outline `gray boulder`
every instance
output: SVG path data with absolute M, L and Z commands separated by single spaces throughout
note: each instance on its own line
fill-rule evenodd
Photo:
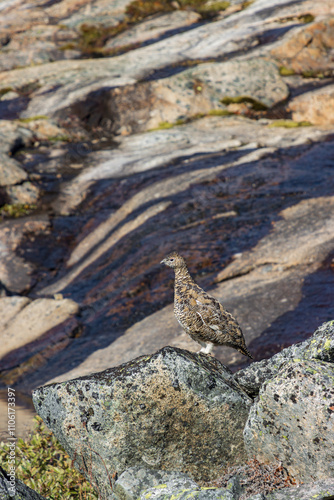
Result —
M 277 374 L 262 385 L 257 402 L 253 405 L 244 431 L 245 443 L 249 456 L 253 456 L 262 462 L 281 461 L 292 477 L 302 481 L 311 481 L 324 479 L 334 476 L 334 426 L 333 422 L 334 408 L 334 365 L 323 361 L 302 359 L 293 359 L 285 364 Z
M 132 467 L 124 472 L 115 483 L 112 496 L 112 500 L 145 500 L 149 498 L 151 500 L 184 499 L 193 498 L 207 500 L 232 500 L 239 497 L 240 489 L 236 490 L 235 481 L 231 481 L 227 488 L 205 487 L 201 487 L 188 476 L 183 473 L 158 470 L 151 470 L 138 467 Z
M 188 476 L 181 472 L 173 472 L 157 470 L 152 470 L 139 467 L 132 467 L 123 472 L 114 485 L 112 498 L 119 500 L 137 500 L 142 494 L 148 490 L 155 489 L 159 491 L 163 489 L 165 493 L 171 494 L 182 489 L 195 489 L 199 486 Z
M 265 500 L 309 500 L 313 499 L 322 500 L 329 500 L 334 497 L 334 479 L 325 479 L 327 480 L 318 481 L 311 484 L 303 484 L 297 487 L 293 488 L 285 488 L 281 490 L 271 492 L 271 493 L 265 496 Z M 252 497 L 247 500 L 258 500 Z
M 285 349 L 268 359 L 253 363 L 248 367 L 237 372 L 234 376 L 235 381 L 252 397 L 256 396 L 264 382 L 276 376 L 285 363 L 295 359 L 316 359 L 332 363 L 334 363 L 334 321 L 330 321 L 320 326 L 309 339 L 303 342 L 295 344 Z
M 178 472 L 171 472 L 159 470 L 151 470 L 138 467 L 132 467 L 125 471 L 116 482 L 114 486 L 111 500 L 177 500 L 195 499 L 212 500 L 238 500 L 247 498 L 247 500 L 310 500 L 314 498 L 320 499 L 331 498 L 334 492 L 334 479 L 327 479 L 308 484 L 274 490 L 269 493 L 258 493 L 250 496 L 241 484 L 240 476 L 236 475 L 232 477 L 224 488 L 220 487 L 201 487 L 197 484 L 185 474 Z M 254 487 L 252 491 L 256 491 Z
M 15 479 L 15 486 L 11 480 L 11 478 L 5 470 L 0 466 L 0 500 L 44 500 L 45 498 L 40 495 L 36 492 L 17 479 Z
M 92 481 L 104 499 L 111 493 L 112 476 L 116 472 L 120 474 L 131 466 L 180 471 L 189 474 L 194 480 L 209 480 L 215 478 L 226 463 L 240 463 L 246 459 L 243 437 L 243 431 L 252 401 L 236 384 L 231 373 L 217 359 L 204 355 L 195 354 L 176 348 L 166 347 L 152 355 L 144 356 L 103 372 L 61 383 L 56 383 L 36 389 L 32 395 L 36 410 L 74 460 L 77 467 Z

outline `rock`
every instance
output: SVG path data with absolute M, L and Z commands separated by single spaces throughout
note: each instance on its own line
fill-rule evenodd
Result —
M 333 74 L 334 66 L 332 55 L 334 47 L 334 18 L 329 18 L 321 21 L 308 24 L 292 32 L 292 36 L 284 38 L 279 46 L 273 49 L 271 53 L 282 65 L 298 73 L 314 75 L 321 73 L 325 73 L 329 76 Z
M 258 266 L 272 265 L 272 267 L 279 266 L 281 271 L 287 268 L 306 262 L 310 263 L 316 260 L 320 250 L 318 246 L 319 242 L 318 238 L 310 239 L 308 236 L 309 222 L 314 226 L 314 230 L 323 240 L 323 259 L 327 253 L 326 246 L 331 240 L 330 234 L 332 225 L 334 226 L 334 219 L 324 217 L 321 223 L 321 214 L 322 208 L 318 207 L 315 211 L 312 209 L 318 205 L 316 199 L 301 202 L 280 212 L 281 218 L 272 224 L 273 230 L 265 237 L 249 252 L 245 252 L 221 272 L 218 275 L 216 279 L 217 282 L 236 276 L 249 273 L 253 269 Z M 334 205 L 334 198 L 330 197 L 323 197 L 321 205 L 330 218 Z M 312 213 L 312 222 L 310 219 L 310 213 Z
M 115 26 L 124 19 L 126 7 L 131 3 L 131 0 L 118 0 L 111 2 L 107 0 L 100 0 L 92 2 L 85 0 L 78 5 L 74 7 L 68 2 L 62 2 L 63 6 L 66 10 L 61 15 L 63 24 L 71 28 L 77 28 L 83 24 L 111 26 Z M 60 10 L 62 6 L 55 5 L 50 8 L 49 12 L 53 14 L 60 15 Z M 72 11 L 72 15 L 68 15 L 70 14 L 69 10 Z
M 106 104 L 110 109 L 113 122 L 112 129 L 116 134 L 126 134 L 138 132 L 157 127 L 162 123 L 174 123 L 179 120 L 184 121 L 200 114 L 208 114 L 214 110 L 222 110 L 234 99 L 243 99 L 252 103 L 256 107 L 269 108 L 288 97 L 288 89 L 285 83 L 279 75 L 277 66 L 273 62 L 262 59 L 249 59 L 245 61 L 235 59 L 227 62 L 201 64 L 170 77 L 152 82 L 139 85 L 126 86 L 110 91 L 110 97 L 106 96 Z M 86 113 L 91 116 L 92 112 L 87 108 Z M 129 101 L 133 102 L 130 109 L 128 105 Z M 78 115 L 85 119 L 78 110 Z
M 143 20 L 141 23 L 133 26 L 124 32 L 110 39 L 104 47 L 104 52 L 108 54 L 108 50 L 117 49 L 131 45 L 140 44 L 147 41 L 151 42 L 155 41 L 164 35 L 174 34 L 181 28 L 185 28 L 199 21 L 202 17 L 197 13 L 192 11 L 180 10 L 176 10 L 176 11 L 155 15 Z
M 6 192 L 9 198 L 9 202 L 13 204 L 36 204 L 40 196 L 40 189 L 36 185 L 29 181 L 23 183 L 19 185 L 11 186 L 7 187 Z
M 15 68 L 38 64 L 42 64 L 66 58 L 66 51 L 61 49 L 61 45 L 64 45 L 78 36 L 74 31 L 57 26 L 40 25 L 36 25 L 25 31 L 20 33 L 12 34 L 10 42 L 3 47 L 0 53 L 0 71 L 7 71 Z
M 185 489 L 199 489 L 198 484 L 185 474 L 181 472 L 177 472 L 145 469 L 138 467 L 131 467 L 122 473 L 115 483 L 113 490 L 113 494 L 116 499 L 136 500 L 142 495 L 148 494 L 152 489 L 156 489 L 160 484 L 165 486 L 163 493 L 171 495 L 182 488 Z M 155 498 L 151 496 L 148 498 Z
M 43 497 L 33 490 L 27 486 L 22 482 L 14 477 L 14 484 L 12 484 L 11 476 L 0 466 L 0 496 L 1 500 L 20 500 L 24 499 L 27 500 L 45 500 L 45 497 Z
M 24 127 L 19 123 L 7 120 L 0 120 L 0 153 L 12 154 L 16 152 L 19 148 L 27 147 L 31 145 L 33 141 L 33 135 L 31 131 Z
M 307 121 L 317 125 L 334 125 L 334 85 L 330 85 L 318 90 L 314 90 L 300 95 L 291 100 L 289 104 L 289 108 L 292 112 L 292 119 L 299 122 Z
M 318 328 L 310 339 L 300 346 L 305 346 L 302 353 L 304 358 L 310 359 L 314 359 L 323 361 L 331 363 L 334 363 L 334 321 L 323 324 L 323 325 Z
M 0 225 L 0 246 L 1 250 L 0 273 L 0 280 L 11 293 L 18 294 L 28 290 L 32 283 L 32 279 L 31 275 L 34 267 L 32 263 L 20 256 L 18 251 L 22 242 L 28 240 L 34 240 L 39 234 L 47 235 L 50 231 L 50 222 L 46 216 L 31 216 L 24 218 L 3 222 Z
M 116 470 L 120 474 L 130 466 L 146 467 L 184 472 L 196 480 L 208 479 L 216 476 L 222 465 L 231 462 L 237 463 L 245 459 L 242 431 L 247 418 L 251 401 L 235 384 L 229 371 L 215 359 L 167 347 L 152 355 L 144 356 L 125 364 L 98 374 L 73 380 L 62 384 L 53 384 L 34 390 L 33 399 L 36 410 L 56 436 L 78 466 L 88 477 L 92 475 L 102 495 L 107 495 L 110 487 L 105 481 L 106 467 L 111 477 Z M 92 450 L 97 450 L 102 462 L 92 454 Z
M 9 297 L 4 297 L 0 299 L 0 328 L 3 330 L 9 322 L 13 320 L 19 312 L 31 302 L 30 298 L 18 296 L 11 296 Z
M 333 496 L 334 492 L 334 479 L 326 479 L 308 484 L 302 484 L 297 487 L 293 488 L 285 488 L 281 490 L 272 492 L 265 496 L 265 500 L 309 500 L 315 498 L 324 500 Z M 250 500 L 255 500 L 255 496 L 247 499 Z
M 115 483 L 113 490 L 112 498 L 116 500 L 138 500 L 157 499 L 166 500 L 177 498 L 182 500 L 193 498 L 201 500 L 234 500 L 239 498 L 241 492 L 240 487 L 234 488 L 238 480 L 231 480 L 226 488 L 205 487 L 201 487 L 185 474 L 178 472 L 171 472 L 167 471 L 143 469 L 138 467 L 132 467 L 124 472 Z
M 257 396 L 263 384 L 267 381 L 276 377 L 283 366 L 294 359 L 314 359 L 334 363 L 334 322 L 332 321 L 321 325 L 309 339 L 301 343 L 294 344 L 271 357 L 270 359 L 266 359 L 261 361 L 252 363 L 250 366 L 235 373 L 234 377 L 237 383 L 252 397 Z
M 3 153 L 0 153 L 0 186 L 9 186 L 17 184 L 28 178 L 27 173 L 20 167 L 18 162 L 12 158 Z
M 99 59 L 76 61 L 59 61 L 38 66 L 4 72 L 0 77 L 0 90 L 10 87 L 15 89 L 32 87 L 27 105 L 20 115 L 22 117 L 32 117 L 38 115 L 59 116 L 68 117 L 67 107 L 76 105 L 82 108 L 88 107 L 98 91 L 104 94 L 105 90 L 109 93 L 109 89 L 133 84 L 147 77 L 154 71 L 180 63 L 186 60 L 225 57 L 254 47 L 261 35 L 267 34 L 270 29 L 277 29 L 276 38 L 280 35 L 281 22 L 275 19 L 275 13 L 279 12 L 286 4 L 290 4 L 290 0 L 276 0 L 267 7 L 267 2 L 257 2 L 235 15 L 204 25 L 116 57 Z M 62 20 L 70 27 L 83 22 L 89 22 L 88 15 L 76 17 L 75 13 L 73 18 Z M 107 15 L 108 19 L 116 19 Z
M 11 311 L 7 311 L 7 316 L 2 335 L 2 340 L 0 348 L 0 357 L 3 358 L 11 352 L 35 341 L 50 330 L 63 323 L 70 317 L 79 312 L 79 305 L 72 300 L 68 299 L 57 300 L 44 298 L 25 302 L 16 300 L 11 297 L 0 299 L 0 307 L 6 306 L 10 301 Z M 13 316 L 13 309 L 18 312 Z
M 260 461 L 269 462 L 276 460 L 281 461 L 283 466 L 287 468 L 290 474 L 298 481 L 322 480 L 333 476 L 334 468 L 334 450 L 332 445 L 334 437 L 333 415 L 334 411 L 334 364 L 321 361 L 293 359 L 285 364 L 277 374 L 262 385 L 257 402 L 252 406 L 244 432 L 245 443 L 249 456 L 253 456 Z

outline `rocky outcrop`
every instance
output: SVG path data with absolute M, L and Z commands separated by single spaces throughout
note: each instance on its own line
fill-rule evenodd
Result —
M 153 355 L 140 357 L 118 367 L 88 376 L 42 387 L 34 391 L 33 398 L 36 410 L 73 459 L 76 465 L 94 485 L 102 499 L 112 495 L 113 500 L 192 498 L 238 500 L 253 498 L 250 493 L 256 491 L 261 499 L 283 499 L 291 497 L 305 498 L 308 490 L 320 495 L 323 490 L 333 491 L 333 451 L 334 429 L 333 425 L 334 401 L 334 320 L 321 326 L 309 340 L 286 349 L 269 360 L 256 363 L 234 375 L 216 359 L 204 354 L 195 354 L 167 346 Z M 292 490 L 286 485 L 305 483 Z M 258 468 L 260 463 L 268 465 L 262 470 Z M 227 475 L 220 477 L 223 470 Z
M 281 351 L 269 359 L 258 362 L 254 362 L 250 366 L 235 373 L 234 377 L 237 383 L 252 397 L 258 396 L 260 389 L 266 381 L 273 379 L 278 376 L 281 369 L 287 364 L 299 359 L 312 360 L 318 360 L 330 363 L 334 363 L 334 321 L 324 324 L 315 331 L 313 335 L 306 342 L 295 344 Z
M 246 459 L 242 434 L 252 400 L 235 383 L 231 374 L 226 368 L 213 358 L 166 347 L 155 354 L 135 359 L 128 363 L 101 373 L 67 382 L 42 387 L 34 391 L 33 399 L 36 410 L 88 478 L 93 477 L 94 484 L 104 498 L 110 491 L 110 483 L 116 472 L 120 474 L 130 466 L 143 466 L 148 468 L 181 471 L 198 480 L 208 480 L 216 476 L 223 465 L 229 462 L 239 463 Z
M 259 393 L 259 400 L 252 407 L 244 432 L 246 446 L 249 455 L 263 461 L 279 460 L 288 468 L 292 476 L 301 481 L 319 480 L 332 477 L 334 473 L 334 452 L 333 448 L 334 430 L 333 420 L 334 410 L 334 365 L 326 362 L 294 359 L 284 365 L 277 375 L 263 384 Z
M 334 321 L 321 326 L 308 341 L 286 349 L 269 360 L 256 363 L 235 375 L 236 381 L 253 396 L 258 392 L 258 397 L 252 407 L 244 432 L 245 442 L 249 456 L 254 456 L 261 461 L 279 460 L 298 481 L 320 480 L 332 477 L 334 460 L 332 443 L 334 436 L 333 416 L 334 408 Z
M 292 112 L 293 119 L 297 121 L 308 121 L 314 124 L 321 125 L 330 124 L 334 124 L 334 85 L 330 85 L 312 92 L 307 92 L 291 100 L 289 104 L 289 108 Z
M 24 393 L 51 380 L 65 380 L 117 365 L 169 345 L 195 351 L 197 347 L 180 329 L 172 313 L 172 283 L 158 262 L 173 249 L 183 253 L 197 282 L 215 296 L 237 317 L 256 361 L 269 357 L 295 342 L 306 340 L 320 323 L 333 318 L 333 143 L 330 105 L 332 97 L 332 12 L 327 2 L 275 0 L 216 2 L 142 2 L 95 0 L 32 2 L 3 0 L 0 4 L 0 185 L 1 296 L 23 296 L 32 302 L 46 298 L 51 311 L 55 292 L 80 305 L 81 318 L 74 314 L 56 326 L 49 325 L 44 314 L 35 317 L 37 338 L 22 345 L 19 322 L 13 335 L 12 351 L 1 361 L 3 386 L 9 382 Z M 217 347 L 214 355 L 234 370 L 245 366 L 245 361 L 230 349 Z
M 194 498 L 204 500 L 250 500 L 309 500 L 312 498 L 331 498 L 334 491 L 334 479 L 329 479 L 301 485 L 291 488 L 285 488 L 266 494 L 260 493 L 253 495 L 248 495 L 240 484 L 240 477 L 237 475 L 230 480 L 225 488 L 209 487 L 201 487 L 195 483 L 188 477 L 179 473 L 173 473 L 162 471 L 153 471 L 137 468 L 130 468 L 122 474 L 116 482 L 114 486 L 112 500 L 147 500 L 147 498 L 153 499 L 170 500 L 179 499 L 184 500 Z
M 289 36 L 276 48 L 271 51 L 272 55 L 279 60 L 281 64 L 291 69 L 297 73 L 302 73 L 314 76 L 318 74 L 322 74 L 333 75 L 334 67 L 332 56 L 334 48 L 334 19 L 330 18 L 321 21 L 312 23 L 298 29 Z

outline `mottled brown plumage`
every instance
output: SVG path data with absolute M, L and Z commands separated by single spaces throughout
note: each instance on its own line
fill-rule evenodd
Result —
M 178 321 L 191 338 L 202 345 L 200 352 L 210 353 L 214 345 L 225 345 L 233 348 L 245 355 L 252 358 L 246 346 L 245 341 L 240 326 L 232 315 L 224 309 L 222 305 L 215 298 L 211 296 L 202 289 L 194 282 L 189 273 L 184 259 L 177 252 L 173 252 L 160 262 L 173 268 L 175 272 L 174 305 L 174 312 Z

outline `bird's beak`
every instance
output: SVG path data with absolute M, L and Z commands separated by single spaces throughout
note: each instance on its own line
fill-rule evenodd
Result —
M 165 259 L 164 259 L 159 263 L 161 264 L 165 264 Z

